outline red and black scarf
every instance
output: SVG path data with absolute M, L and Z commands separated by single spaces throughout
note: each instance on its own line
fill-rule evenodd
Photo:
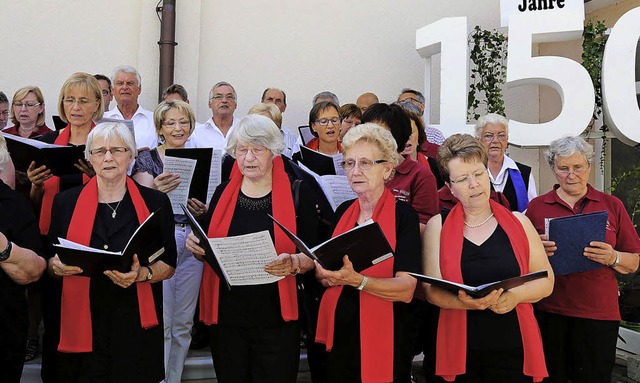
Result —
M 51 210 L 54 197 L 60 190 L 60 178 L 56 176 L 53 176 L 44 182 L 44 193 L 42 199 L 39 223 L 40 231 L 43 236 L 48 234 L 51 218 Z M 67 124 L 66 128 L 62 129 L 54 142 L 57 145 L 67 146 L 69 143 L 71 126 Z M 89 177 L 86 174 L 82 174 L 82 181 L 84 185 L 89 181 Z M 96 125 L 92 123 L 92 128 Z
M 465 373 L 467 343 L 466 324 L 467 316 L 465 310 L 441 309 L 438 326 L 436 350 L 436 374 L 443 377 L 447 381 L 454 381 L 456 376 Z M 440 238 L 440 268 L 443 279 L 454 282 L 463 283 L 461 268 L 461 261 L 464 233 L 464 212 L 462 207 L 460 203 L 453 207 L 443 225 Z M 546 368 L 540 332 L 530 303 L 520 303 L 515 307 L 518 319 L 524 351 L 524 359 L 523 374 L 533 377 L 534 382 L 538 382 L 548 375 Z M 529 270 L 529 242 L 525 231 L 520 221 L 510 211 L 493 200 L 489 200 L 493 213 L 499 224 L 507 234 L 519 266 L 521 275 L 527 274 Z
M 393 302 L 372 295 L 361 290 L 359 310 L 361 354 L 361 377 L 363 383 L 376 382 L 388 382 L 393 381 L 394 340 L 394 321 Z M 322 297 L 318 319 L 316 342 L 325 344 L 328 351 L 332 348 L 334 340 L 335 314 L 336 308 L 343 286 L 334 286 L 328 288 Z M 392 249 L 396 248 L 396 199 L 386 187 L 375 208 L 372 219 L 379 224 Z M 339 221 L 333 233 L 333 237 L 352 229 L 356 225 L 360 210 L 360 203 L 356 200 L 346 211 Z M 363 271 L 363 275 L 380 278 L 393 278 L 394 258 L 392 257 Z
M 92 324 L 90 308 L 90 278 L 79 276 L 64 276 L 63 281 L 61 311 L 61 325 L 59 351 L 76 353 L 92 351 Z M 98 205 L 98 197 L 97 178 L 93 177 L 82 190 L 76 203 L 67 233 L 67 239 L 89 247 Z M 146 329 L 159 325 L 155 309 L 155 304 L 150 283 L 136 283 L 141 325 Z M 126 181 L 128 191 L 131 197 L 139 223 L 143 223 L 150 213 L 135 183 L 131 178 L 127 177 Z
M 295 233 L 296 229 L 296 216 L 289 178 L 285 171 L 282 158 L 278 156 L 273 159 L 272 180 L 272 211 L 274 218 Z M 234 213 L 243 178 L 236 161 L 233 167 L 229 183 L 222 194 L 213 213 L 207 234 L 209 238 L 218 238 L 227 236 Z M 200 294 L 200 320 L 208 325 L 217 324 L 219 299 L 220 280 L 211 267 L 204 266 Z M 298 314 L 296 281 L 294 276 L 288 276 L 278 282 L 282 318 L 286 321 L 298 320 Z M 276 227 L 274 222 L 275 248 L 278 254 L 285 253 L 295 253 L 296 247 L 282 231 Z

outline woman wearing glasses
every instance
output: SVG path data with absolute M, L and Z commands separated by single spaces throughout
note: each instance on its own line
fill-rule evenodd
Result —
M 163 209 L 162 231 L 157 233 L 164 241 L 164 252 L 150 266 L 141 266 L 135 254 L 130 272 L 106 271 L 102 275 L 87 277 L 74 276 L 82 271 L 79 267 L 62 264 L 57 254 L 48 260 L 48 271 L 55 278 L 62 281 L 62 299 L 56 302 L 60 312 L 59 340 L 52 367 L 56 370 L 52 373 L 60 382 L 159 382 L 164 379 L 163 347 L 162 286 L 159 282 L 171 277 L 176 263 L 176 251 L 173 216 L 169 199 L 164 193 L 141 186 L 127 176 L 127 170 L 134 160 L 136 150 L 133 136 L 127 127 L 120 123 L 103 123 L 96 126 L 87 137 L 85 155 L 97 174 L 86 184 L 58 194 L 54 200 L 49 238 L 53 242 L 62 237 L 90 247 L 112 251 L 122 251 L 137 228 L 152 212 Z
M 311 149 L 327 155 L 333 156 L 342 152 L 342 147 L 338 139 L 341 127 L 341 118 L 339 112 L 339 106 L 331 101 L 323 101 L 314 105 L 309 114 L 309 124 L 312 134 L 316 137 L 307 142 L 306 146 Z M 294 155 L 294 160 L 298 160 L 301 158 Z
M 509 202 L 512 210 L 522 212 L 526 209 L 528 202 L 537 196 L 535 182 L 530 167 L 514 161 L 505 154 L 508 144 L 508 120 L 500 115 L 492 113 L 482 117 L 477 121 L 475 130 L 476 136 L 482 143 L 488 152 L 488 167 L 491 184 L 496 192 L 502 192 Z
M 163 282 L 163 298 L 166 382 L 180 382 L 184 364 L 191 340 L 191 333 L 203 266 L 185 247 L 186 237 L 191 231 L 183 214 L 175 215 L 175 237 L 177 249 L 177 263 L 174 277 Z M 184 147 L 195 126 L 195 117 L 189 104 L 180 100 L 160 103 L 154 112 L 154 120 L 160 145 L 156 148 L 140 153 L 135 162 L 132 171 L 132 178 L 142 185 L 167 193 L 175 189 L 180 183 L 179 175 L 163 171 L 166 149 L 179 149 Z M 188 201 L 188 209 L 196 218 L 207 212 L 204 203 L 193 198 Z
M 14 126 L 3 130 L 3 132 L 27 138 L 33 138 L 51 132 L 45 123 L 45 109 L 44 98 L 40 89 L 36 86 L 26 86 L 17 90 L 13 97 L 10 112 L 10 118 Z
M 302 254 L 296 254 L 296 247 L 274 223 L 267 214 L 271 215 L 309 245 L 317 244 L 318 225 L 314 199 L 303 181 L 300 185 L 286 173 L 281 153 L 285 146 L 282 134 L 274 122 L 265 116 L 252 114 L 240 119 L 230 136 L 226 150 L 235 160 L 230 178 L 217 188 L 209 204 L 209 210 L 203 222 L 209 238 L 243 235 L 268 230 L 279 256 L 265 267 L 265 271 L 284 278 L 275 283 L 226 288 L 209 265 L 204 266 L 200 296 L 200 319 L 210 327 L 211 350 L 216 376 L 219 382 L 252 382 L 295 383 L 299 361 L 300 331 L 296 283 L 296 274 L 305 272 L 314 268 L 314 262 Z M 201 260 L 205 254 L 195 235 L 189 234 L 186 248 Z
M 425 285 L 428 300 L 441 308 L 437 327 L 435 373 L 448 381 L 465 382 L 537 382 L 547 375 L 541 339 L 531 304 L 549 295 L 553 288 L 553 275 L 541 242 L 533 226 L 522 213 L 513 213 L 490 198 L 490 183 L 487 171 L 487 154 L 482 144 L 470 135 L 455 134 L 448 138 L 439 149 L 438 160 L 442 174 L 455 197 L 460 201 L 450 212 L 435 216 L 428 222 L 423 247 L 425 273 L 430 276 L 468 285 L 477 286 L 541 270 L 548 270 L 549 276 L 506 291 L 499 289 L 482 298 L 474 298 L 461 291 L 455 294 L 431 285 Z
M 66 127 L 58 131 L 52 131 L 36 139 L 49 143 L 60 145 L 80 146 L 85 144 L 88 134 L 94 125 L 94 121 L 101 119 L 103 114 L 102 109 L 101 89 L 96 79 L 90 74 L 79 72 L 73 74 L 66 80 L 61 89 L 58 102 L 58 111 L 62 119 L 68 123 Z M 43 236 L 48 234 L 51 215 L 51 209 L 54 197 L 59 192 L 86 183 L 95 173 L 88 162 L 84 160 L 79 160 L 77 166 L 82 172 L 61 177 L 53 176 L 48 168 L 44 165 L 37 167 L 33 161 L 27 170 L 28 181 L 23 181 L 19 174 L 16 181 L 27 183 L 23 187 L 28 190 L 32 203 L 40 210 L 39 221 L 40 232 Z M 59 321 L 55 316 L 54 309 L 47 306 L 59 296 L 59 291 L 52 285 L 50 289 L 44 277 L 43 300 L 44 307 L 43 317 L 45 324 L 45 328 L 56 328 Z M 36 355 L 38 347 L 37 338 L 37 330 L 40 320 L 39 316 L 31 317 L 30 336 L 28 351 L 28 356 L 32 358 Z M 45 334 L 43 352 L 55 350 L 55 344 L 47 344 L 47 337 Z M 43 371 L 47 371 L 48 359 L 46 354 L 43 359 Z M 30 294 L 31 299 L 40 295 Z
M 526 213 L 541 235 L 547 255 L 552 256 L 557 249 L 554 242 L 547 241 L 545 235 L 545 219 L 606 210 L 608 214 L 605 242 L 594 241 L 584 248 L 584 256 L 605 266 L 594 270 L 558 276 L 552 295 L 536 304 L 536 311 L 545 347 L 545 352 L 551 382 L 610 382 L 616 354 L 616 344 L 620 318 L 616 273 L 624 274 L 633 273 L 637 270 L 640 250 L 640 240 L 622 202 L 615 197 L 596 190 L 588 182 L 594 156 L 593 147 L 580 137 L 564 137 L 552 142 L 546 154 L 547 160 L 558 182 L 551 191 L 531 201 Z
M 329 353 L 326 373 L 328 382 L 411 382 L 412 341 L 414 325 L 409 306 L 417 281 L 406 272 L 419 272 L 421 265 L 419 222 L 417 213 L 406 203 L 397 200 L 385 186 L 385 181 L 391 177 L 397 164 L 401 161 L 394 138 L 390 132 L 375 124 L 362 124 L 350 129 L 343 139 L 344 151 L 344 167 L 352 189 L 357 193 L 357 199 L 343 203 L 336 211 L 336 222 L 333 237 L 371 220 L 379 223 L 395 255 L 359 273 L 354 270 L 348 255 L 344 255 L 342 268 L 337 271 L 329 271 L 316 264 L 316 276 L 326 288 L 321 301 L 316 341 L 325 344 Z

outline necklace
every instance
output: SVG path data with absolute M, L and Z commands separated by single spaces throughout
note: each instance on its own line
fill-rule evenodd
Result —
M 117 214 L 117 210 L 119 206 L 122 201 L 121 199 L 117 204 L 115 208 L 111 207 L 111 205 L 110 204 L 105 202 L 106 206 L 108 206 L 111 211 L 112 209 L 112 213 L 111 215 L 113 219 L 115 219 Z
M 490 177 L 491 184 L 495 187 L 502 186 L 505 182 L 507 179 L 507 177 L 508 171 L 505 171 L 502 175 L 501 179 L 498 183 L 498 180 L 492 180 L 493 177 Z
M 477 228 L 487 223 L 494 215 L 494 213 L 491 213 L 485 220 L 478 224 L 474 225 L 472 225 L 464 221 L 465 226 L 469 227 L 470 228 Z

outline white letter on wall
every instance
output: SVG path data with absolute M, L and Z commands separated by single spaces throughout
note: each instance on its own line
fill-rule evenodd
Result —
M 629 145 L 637 145 L 640 141 L 640 113 L 636 96 L 635 74 L 636 60 L 636 48 L 640 34 L 640 8 L 635 8 L 623 15 L 616 23 L 607 41 L 603 60 L 602 81 L 605 115 L 605 120 L 618 139 Z
M 440 108 L 440 124 L 432 126 L 441 129 L 446 138 L 455 133 L 467 133 L 474 134 L 473 125 L 467 124 L 468 61 L 468 53 L 467 40 L 468 30 L 466 17 L 453 17 L 441 19 L 416 31 L 416 48 L 419 54 L 426 60 L 425 71 L 425 86 L 424 93 L 428 100 L 431 93 L 431 56 L 441 53 L 441 85 Z M 425 110 L 425 123 L 429 122 L 428 115 Z M 426 110 L 430 107 L 426 104 Z
M 530 124 L 510 120 L 509 138 L 511 143 L 522 146 L 536 146 L 547 145 L 553 140 L 566 135 L 578 135 L 584 131 L 592 117 L 595 98 L 592 83 L 587 71 L 577 62 L 568 58 L 543 56 L 533 58 L 531 52 L 533 42 L 544 42 L 574 40 L 580 39 L 583 27 L 584 13 L 571 9 L 555 13 L 511 15 L 509 23 L 508 62 L 507 75 L 507 87 L 513 87 L 532 84 L 553 87 L 559 94 L 562 101 L 562 110 L 554 120 L 539 124 Z

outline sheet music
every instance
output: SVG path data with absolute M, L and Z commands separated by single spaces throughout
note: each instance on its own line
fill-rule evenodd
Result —
M 343 167 L 342 168 L 343 155 L 342 153 L 338 153 L 332 156 L 332 158 L 334 163 L 335 173 L 337 175 L 341 175 L 346 176 L 346 173 Z
M 347 178 L 346 175 L 328 175 L 320 176 L 301 163 L 298 163 L 299 167 L 309 174 L 313 176 L 322 189 L 333 209 L 335 211 L 339 205 L 343 202 L 357 197 L 356 193 L 352 190 Z
M 325 175 L 321 176 L 323 188 L 331 191 L 327 195 L 334 211 L 335 211 L 340 204 L 346 201 L 357 198 L 357 194 L 352 189 L 346 176 L 344 175 Z
M 243 235 L 220 238 L 210 238 L 209 242 L 226 278 L 231 286 L 256 285 L 266 284 L 275 282 L 283 278 L 271 275 L 264 271 L 264 266 L 276 259 L 277 255 L 270 235 L 268 229 L 260 232 Z
M 193 159 L 165 156 L 164 163 L 164 172 L 169 173 L 179 174 L 179 178 L 180 182 L 178 186 L 167 194 L 171 202 L 172 208 L 174 214 L 183 214 L 180 204 L 188 205 L 189 191 L 193 175 L 197 161 Z
M 208 204 L 212 197 L 217 187 L 221 182 L 221 170 L 223 151 L 218 149 L 216 150 L 212 150 L 211 166 L 210 168 L 208 188 L 206 201 L 200 201 L 206 204 Z

